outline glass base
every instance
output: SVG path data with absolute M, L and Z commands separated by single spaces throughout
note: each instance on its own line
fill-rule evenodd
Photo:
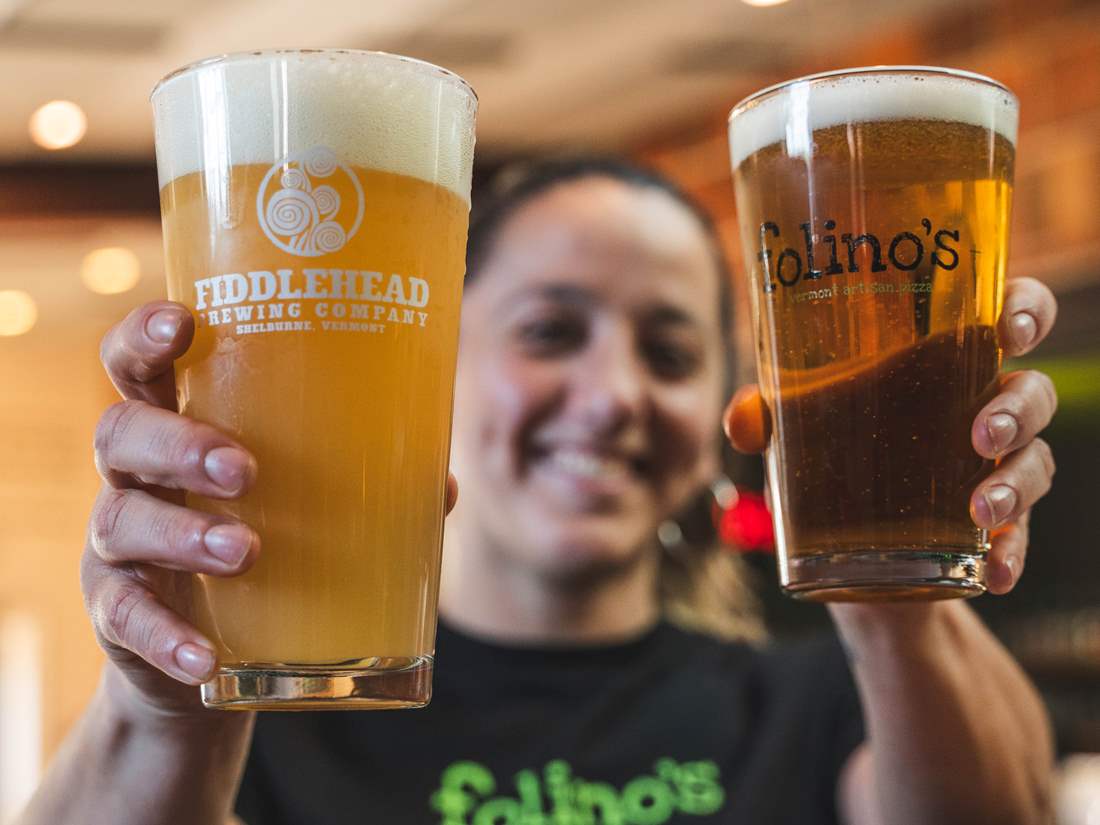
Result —
M 985 592 L 985 556 L 972 546 L 963 551 L 930 551 L 926 549 L 826 553 L 788 557 L 782 584 L 784 592 L 796 599 L 817 602 L 884 602 L 927 601 L 972 597 Z
M 342 662 L 331 666 L 257 663 L 218 669 L 212 679 L 201 686 L 201 697 L 205 707 L 229 710 L 377 710 L 425 707 L 431 699 L 433 656 L 364 659 L 356 662 Z

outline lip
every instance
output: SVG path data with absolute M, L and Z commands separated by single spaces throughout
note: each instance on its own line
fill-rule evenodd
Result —
M 640 456 L 627 451 L 574 444 L 539 445 L 532 459 L 532 473 L 544 481 L 569 503 L 582 509 L 593 509 L 613 504 L 646 479 L 647 462 Z

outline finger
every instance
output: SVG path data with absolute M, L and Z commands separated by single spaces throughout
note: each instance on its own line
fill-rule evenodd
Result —
M 1033 278 L 1022 277 L 1007 280 L 1003 311 L 998 325 L 999 339 L 1007 355 L 1011 357 L 1025 354 L 1035 348 L 1050 332 L 1057 314 L 1057 303 L 1052 292 L 1045 284 Z
M 194 686 L 211 678 L 216 662 L 216 655 L 212 644 L 182 617 L 162 604 L 152 591 L 131 575 L 118 568 L 104 567 L 88 597 L 89 609 L 96 632 L 105 643 L 128 650 L 175 679 Z
M 449 514 L 453 509 L 457 501 L 458 493 L 458 488 L 457 481 L 452 473 L 448 473 L 446 487 L 445 510 L 445 514 Z
M 236 442 L 213 427 L 137 400 L 117 402 L 105 412 L 98 423 L 94 439 L 96 465 L 105 481 L 113 487 L 127 487 L 139 484 L 186 490 L 213 498 L 232 498 L 243 494 L 255 481 L 257 470 L 255 459 Z
M 112 564 L 143 562 L 174 570 L 225 576 L 238 575 L 253 565 L 261 544 L 258 535 L 246 525 L 164 501 L 140 490 L 118 490 L 104 485 L 97 498 L 89 526 L 89 544 L 101 559 Z
M 100 356 L 111 381 L 124 398 L 144 400 L 153 405 L 176 410 L 176 401 L 173 362 L 187 350 L 191 343 L 194 332 L 193 318 L 183 305 L 168 301 L 156 301 L 144 305 L 132 311 L 106 334 L 101 344 Z
M 1054 462 L 1049 446 L 1041 439 L 1035 439 L 1026 446 L 1006 458 L 987 479 L 982 482 L 973 493 L 970 502 L 971 515 L 976 525 L 983 528 L 992 529 L 1019 517 L 1050 489 L 1055 468 Z
M 980 411 L 972 426 L 972 444 L 979 454 L 987 458 L 997 458 L 1016 450 L 1028 443 L 1049 424 L 1057 407 L 1057 395 L 1053 382 L 1043 373 L 1029 370 L 1010 373 L 1002 377 L 1001 392 Z
M 992 594 L 999 595 L 1007 593 L 1013 589 L 1019 580 L 1024 568 L 1028 543 L 1028 526 L 1030 511 L 1025 511 L 1018 520 L 1009 523 L 994 531 L 991 537 L 991 548 L 987 556 L 986 571 L 987 588 Z
M 734 449 L 744 453 L 754 454 L 764 451 L 770 431 L 770 421 L 757 384 L 749 384 L 738 389 L 727 406 L 723 416 L 723 424 L 726 435 Z

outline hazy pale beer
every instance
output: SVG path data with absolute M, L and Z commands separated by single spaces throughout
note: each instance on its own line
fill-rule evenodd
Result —
M 791 595 L 817 600 L 935 599 L 983 593 L 988 535 L 969 518 L 969 496 L 993 466 L 975 453 L 969 438 L 974 416 L 996 392 L 1000 355 L 995 329 L 1002 305 L 1018 106 L 1011 92 L 988 78 L 942 69 L 890 67 L 836 72 L 795 80 L 756 94 L 736 106 L 730 116 L 730 143 L 740 229 L 756 333 L 758 374 L 771 426 L 766 462 L 776 530 L 781 584 Z
M 428 64 L 384 54 L 340 51 L 277 51 L 227 56 L 198 64 L 165 78 L 153 93 L 169 297 L 191 308 L 197 327 L 193 346 L 176 367 L 180 411 L 235 435 L 258 459 L 260 474 L 254 489 L 237 503 L 189 497 L 189 506 L 244 520 L 261 535 L 262 551 L 254 568 L 240 578 L 195 577 L 194 619 L 218 646 L 221 668 L 201 693 L 210 706 L 255 708 L 420 706 L 430 698 L 453 383 L 465 251 L 476 97 L 459 77 Z

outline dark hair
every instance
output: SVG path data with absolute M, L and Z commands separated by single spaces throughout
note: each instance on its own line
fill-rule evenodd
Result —
M 666 193 L 693 215 L 705 233 L 719 283 L 719 311 L 725 354 L 725 389 L 728 396 L 732 379 L 732 306 L 730 274 L 712 219 L 690 195 L 661 173 L 621 158 L 604 156 L 574 156 L 538 160 L 506 166 L 473 191 L 467 258 L 466 288 L 476 283 L 479 273 L 492 254 L 498 234 L 511 216 L 528 201 L 562 183 L 600 176 L 643 189 L 654 189 Z M 706 494 L 690 504 L 678 518 L 684 541 L 661 554 L 659 594 L 665 615 L 678 625 L 728 638 L 759 640 L 765 636 L 758 605 L 742 559 L 718 543 L 711 515 L 711 501 Z
M 719 306 L 721 327 L 726 346 L 730 344 L 732 303 L 730 291 L 730 272 L 712 219 L 697 202 L 674 182 L 657 171 L 618 157 L 594 155 L 581 155 L 556 158 L 548 158 L 510 164 L 498 171 L 485 185 L 474 188 L 466 260 L 466 286 L 472 286 L 481 269 L 492 253 L 499 230 L 515 212 L 528 201 L 560 184 L 592 177 L 603 177 L 641 188 L 651 188 L 664 192 L 680 204 L 695 217 L 705 233 L 719 280 Z

